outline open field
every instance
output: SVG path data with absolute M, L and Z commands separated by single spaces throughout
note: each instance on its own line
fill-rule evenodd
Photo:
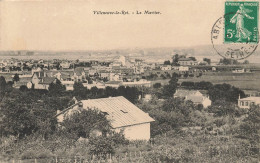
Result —
M 194 78 L 180 79 L 179 82 L 188 81 L 194 82 L 207 81 L 212 83 L 215 84 L 227 83 L 240 88 L 243 89 L 256 90 L 260 91 L 260 72 L 256 72 L 252 73 L 243 73 L 239 74 L 231 73 L 214 73 L 203 75 L 202 77 L 198 78 Z
M 185 81 L 195 82 L 206 81 L 210 82 L 214 84 L 219 84 L 226 83 L 242 89 L 251 90 L 256 90 L 260 91 L 260 71 L 256 71 L 252 73 L 241 73 L 221 72 L 212 72 L 203 74 L 201 77 L 197 78 L 196 77 L 183 79 L 179 79 L 179 83 L 181 83 Z M 156 80 L 152 81 L 152 84 L 159 83 L 160 83 L 163 85 L 168 84 L 169 80 L 170 79 L 158 79 L 160 80 Z

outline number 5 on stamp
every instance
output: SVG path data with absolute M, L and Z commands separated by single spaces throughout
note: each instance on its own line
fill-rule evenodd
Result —
M 258 42 L 258 17 L 259 3 L 255 1 L 253 2 L 245 2 L 247 1 L 239 2 L 238 2 L 229 1 L 225 2 L 225 15 L 229 15 L 225 17 L 224 39 L 224 43 L 253 43 L 257 44 Z

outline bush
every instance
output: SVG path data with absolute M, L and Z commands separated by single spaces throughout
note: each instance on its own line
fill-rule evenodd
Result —
M 161 87 L 161 83 L 155 83 L 153 86 L 153 88 L 160 88 Z
M 101 155 L 105 156 L 107 154 L 113 154 L 115 151 L 113 147 L 113 141 L 107 137 L 104 137 L 101 136 L 97 137 L 91 137 L 89 140 L 89 154 L 94 155 Z

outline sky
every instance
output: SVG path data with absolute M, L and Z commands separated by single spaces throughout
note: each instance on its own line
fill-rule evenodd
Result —
M 30 1 L 0 1 L 0 50 L 95 50 L 99 50 L 123 48 L 132 48 L 139 47 L 143 48 L 150 47 L 185 47 L 201 45 L 210 45 L 211 31 L 212 27 L 216 20 L 224 14 L 224 0 L 159 0 L 111 0 L 59 1 L 55 0 L 39 1 Z M 123 11 L 121 10 L 132 12 L 148 10 L 161 12 L 161 14 L 155 15 L 138 15 L 134 14 L 126 15 L 95 15 L 92 11 Z

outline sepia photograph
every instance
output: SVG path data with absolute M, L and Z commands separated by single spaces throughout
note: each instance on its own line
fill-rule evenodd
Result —
M 0 0 L 0 163 L 260 163 L 260 61 L 259 32 L 259 0 L 82 0 Z

